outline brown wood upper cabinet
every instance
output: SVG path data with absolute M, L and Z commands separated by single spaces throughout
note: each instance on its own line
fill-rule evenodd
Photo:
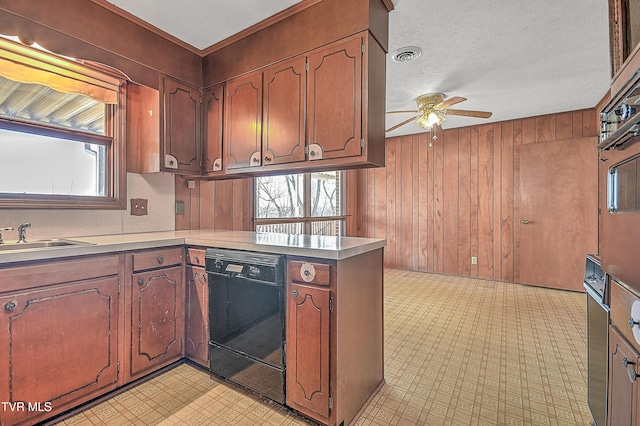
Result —
M 160 91 L 131 83 L 127 89 L 127 171 L 137 173 L 149 173 L 162 171 L 178 173 L 200 174 L 202 165 L 201 110 L 202 90 L 165 76 L 161 76 Z
M 307 79 L 309 94 L 307 98 L 308 116 L 308 126 L 309 160 L 316 160 L 327 158 L 353 157 L 360 155 L 365 143 L 362 130 L 362 122 L 363 108 L 362 103 L 363 57 L 365 53 L 365 42 L 361 36 L 331 45 L 314 53 L 309 56 L 309 71 Z
M 203 103 L 203 132 L 202 139 L 203 157 L 202 174 L 209 175 L 215 176 L 223 173 L 223 108 L 224 84 L 220 84 L 211 87 L 204 90 Z
M 304 112 L 305 90 L 305 57 L 298 57 L 232 80 L 227 83 L 226 112 L 225 116 L 226 124 L 227 169 L 232 170 L 260 166 L 267 166 L 304 160 Z
M 303 171 L 360 166 L 384 166 L 384 103 L 385 53 L 367 31 L 312 51 L 228 81 L 225 102 L 225 144 L 226 170 L 233 173 L 255 173 L 268 170 Z
M 201 105 L 201 93 L 199 89 L 165 76 L 162 80 L 162 91 L 163 97 L 161 105 L 163 122 L 162 142 L 163 154 L 161 158 L 161 169 L 165 171 L 179 171 L 200 173 L 202 160 L 200 111 Z

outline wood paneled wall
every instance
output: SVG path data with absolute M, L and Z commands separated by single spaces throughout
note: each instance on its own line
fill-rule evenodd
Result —
M 124 17 L 125 13 L 105 0 L 59 0 L 52 2 L 35 3 L 29 0 L 18 0 L 4 1 L 0 0 L 0 26 L 2 34 L 19 36 L 25 40 L 31 40 L 56 53 L 106 64 L 125 73 L 133 81 L 154 88 L 159 88 L 159 73 L 166 74 L 197 86 L 202 86 L 202 59 L 200 55 L 186 48 L 186 43 L 181 43 L 176 39 L 170 40 L 148 24 L 143 26 Z M 120 10 L 122 14 L 115 13 L 111 10 Z
M 176 175 L 175 184 L 176 202 L 180 201 L 184 202 L 184 214 L 176 214 L 176 220 L 175 224 L 176 230 L 201 229 L 244 230 L 253 230 L 253 178 L 212 181 L 191 180 L 195 188 L 188 188 L 188 178 Z
M 515 218 L 519 193 L 519 145 L 577 139 L 598 135 L 598 119 L 594 109 L 590 109 L 441 131 L 434 142 L 428 133 L 386 139 L 386 168 L 355 170 L 349 171 L 346 178 L 347 192 L 347 235 L 380 238 L 386 238 L 385 267 L 518 282 Z M 471 256 L 477 256 L 478 264 L 471 264 Z

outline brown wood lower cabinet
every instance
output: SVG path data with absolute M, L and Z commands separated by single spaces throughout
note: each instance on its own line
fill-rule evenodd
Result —
M 184 327 L 184 296 L 183 265 L 156 269 L 148 271 L 133 273 L 131 283 L 131 357 L 130 374 L 133 379 L 148 373 L 181 358 L 183 351 Z M 165 254 L 158 254 L 164 259 L 172 259 L 170 250 Z
M 208 315 L 208 280 L 204 268 L 193 266 L 187 266 L 186 273 L 185 338 L 185 351 L 188 358 L 208 368 L 209 366 L 209 349 L 208 342 L 209 338 Z
M 638 392 L 638 362 L 640 362 L 640 356 L 636 350 L 626 341 L 615 326 L 610 326 L 610 336 L 609 385 L 608 389 L 609 401 L 609 419 L 608 424 L 612 426 L 621 425 L 637 425 L 639 417 L 637 412 L 639 395 Z
M 287 273 L 286 372 L 286 405 L 323 424 L 330 425 L 349 424 L 383 381 L 383 254 L 380 248 L 374 251 L 335 261 L 295 257 L 288 257 Z
M 638 382 L 640 378 L 640 343 L 636 339 L 636 332 L 640 318 L 634 308 L 640 301 L 640 296 L 622 284 L 616 279 L 610 279 L 610 313 L 611 323 L 609 327 L 609 362 L 608 385 L 608 425 L 612 426 L 625 425 L 640 425 L 640 414 L 637 410 L 640 406 L 640 395 Z
M 204 268 L 204 257 L 205 253 L 204 249 L 199 249 L 187 248 L 187 257 L 188 265 L 186 269 L 186 288 L 185 311 L 185 353 L 186 357 L 203 366 L 209 368 L 209 349 L 208 342 L 209 338 L 208 315 L 208 277 Z
M 118 272 L 119 257 L 115 255 L 76 260 L 40 263 L 1 270 L 0 287 L 13 279 L 34 287 L 30 290 L 0 293 L 1 314 L 0 323 L 0 397 L 0 425 L 32 424 L 73 407 L 115 388 L 119 381 L 119 348 L 121 300 Z
M 287 334 L 286 399 L 287 405 L 298 409 L 314 418 L 318 416 L 323 419 L 327 419 L 330 413 L 329 364 L 331 300 L 331 294 L 328 289 L 312 287 L 291 282 L 289 286 L 289 300 L 287 306 Z

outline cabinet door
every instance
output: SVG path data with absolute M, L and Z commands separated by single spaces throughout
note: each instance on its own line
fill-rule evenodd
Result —
M 359 36 L 349 40 L 331 45 L 310 55 L 307 90 L 307 124 L 309 151 L 308 159 L 335 158 L 357 156 L 361 155 L 362 123 L 362 109 L 363 39 Z
M 264 71 L 263 118 L 262 160 L 265 167 L 274 164 L 305 161 L 305 98 L 306 74 L 305 70 L 306 62 L 305 57 L 298 57 L 269 68 Z
M 159 146 L 160 134 L 160 116 L 159 112 L 160 102 L 159 90 L 131 83 L 127 87 L 127 102 L 126 106 L 127 124 L 126 128 L 127 136 L 126 146 L 127 158 L 127 172 L 136 173 L 151 173 L 160 171 L 160 150 Z
M 185 351 L 188 358 L 206 367 L 209 367 L 208 344 L 209 335 L 208 318 L 208 284 L 207 275 L 203 267 L 188 266 L 186 270 L 186 295 L 185 318 L 186 322 L 185 333 Z
M 208 174 L 212 174 L 221 173 L 223 169 L 223 103 L 224 85 L 218 85 L 205 90 L 203 99 L 204 111 L 203 118 L 204 122 L 203 129 L 203 148 L 204 152 L 203 159 L 203 173 Z
M 182 305 L 184 298 L 184 288 L 182 280 L 182 267 L 162 269 L 132 275 L 132 313 L 131 372 L 132 376 L 154 369 L 179 359 L 181 354 L 184 325 L 182 313 Z
M 0 401 L 32 404 L 32 410 L 2 410 L 1 424 L 16 424 L 23 420 L 40 418 L 61 412 L 116 387 L 118 378 L 118 338 L 119 298 L 117 277 L 109 277 L 20 294 L 0 297 L 2 308 L 0 322 L 0 363 Z
M 286 399 L 287 405 L 315 418 L 329 418 L 329 401 L 330 391 L 329 387 L 330 323 L 330 290 L 290 283 L 287 298 L 287 321 L 286 340 L 287 344 L 286 363 Z
M 262 98 L 262 72 L 256 72 L 227 82 L 227 87 L 224 106 L 225 110 L 225 149 L 227 153 L 226 160 L 227 160 L 226 169 L 230 170 L 257 166 L 261 166 L 261 148 Z
M 638 397 L 636 372 L 639 370 L 637 364 L 640 359 L 638 354 L 629 344 L 614 326 L 610 326 L 610 341 L 609 345 L 610 351 L 609 376 L 608 398 L 609 402 L 608 412 L 609 414 L 609 420 L 608 424 L 613 426 L 620 425 L 629 425 L 636 424 L 637 414 L 637 401 Z
M 183 171 L 199 173 L 201 168 L 201 137 L 200 122 L 201 95 L 199 89 L 169 78 L 163 77 L 163 158 L 160 159 L 163 170 L 176 172 Z

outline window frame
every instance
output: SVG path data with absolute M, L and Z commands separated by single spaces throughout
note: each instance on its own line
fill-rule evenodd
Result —
M 257 178 L 254 178 L 254 194 L 253 198 L 254 202 L 253 225 L 254 232 L 259 225 L 270 225 L 299 223 L 303 224 L 303 235 L 316 235 L 311 233 L 313 222 L 332 221 L 340 221 L 340 234 L 337 236 L 343 236 L 345 231 L 345 221 L 347 217 L 344 213 L 344 191 L 345 187 L 344 182 L 344 171 L 336 170 L 339 175 L 338 182 L 339 187 L 338 191 L 339 195 L 340 211 L 340 215 L 328 216 L 311 216 L 311 175 L 318 172 L 294 173 L 289 173 L 285 175 L 294 175 L 303 174 L 303 179 L 304 191 L 303 196 L 304 216 L 300 217 L 262 218 L 257 218 L 257 199 L 258 195 L 257 184 Z
M 37 51 L 33 48 L 2 39 L 2 47 L 18 58 L 28 58 L 24 61 L 37 69 L 47 70 L 48 65 L 72 70 L 76 76 L 86 74 L 88 82 L 98 81 L 100 75 L 110 82 L 121 81 L 117 88 L 117 104 L 106 103 L 105 128 L 104 135 L 18 119 L 0 116 L 0 128 L 8 130 L 28 133 L 76 141 L 90 141 L 107 147 L 107 153 L 105 175 L 105 196 L 60 195 L 56 194 L 28 194 L 0 193 L 0 208 L 20 208 L 33 209 L 38 208 L 61 209 L 101 209 L 122 210 L 126 209 L 126 167 L 125 136 L 126 86 L 124 77 L 102 66 L 88 62 L 78 63 L 50 53 Z M 29 168 L 29 159 L 25 158 L 24 166 Z M 111 86 L 105 85 L 111 90 L 115 89 L 111 82 Z

